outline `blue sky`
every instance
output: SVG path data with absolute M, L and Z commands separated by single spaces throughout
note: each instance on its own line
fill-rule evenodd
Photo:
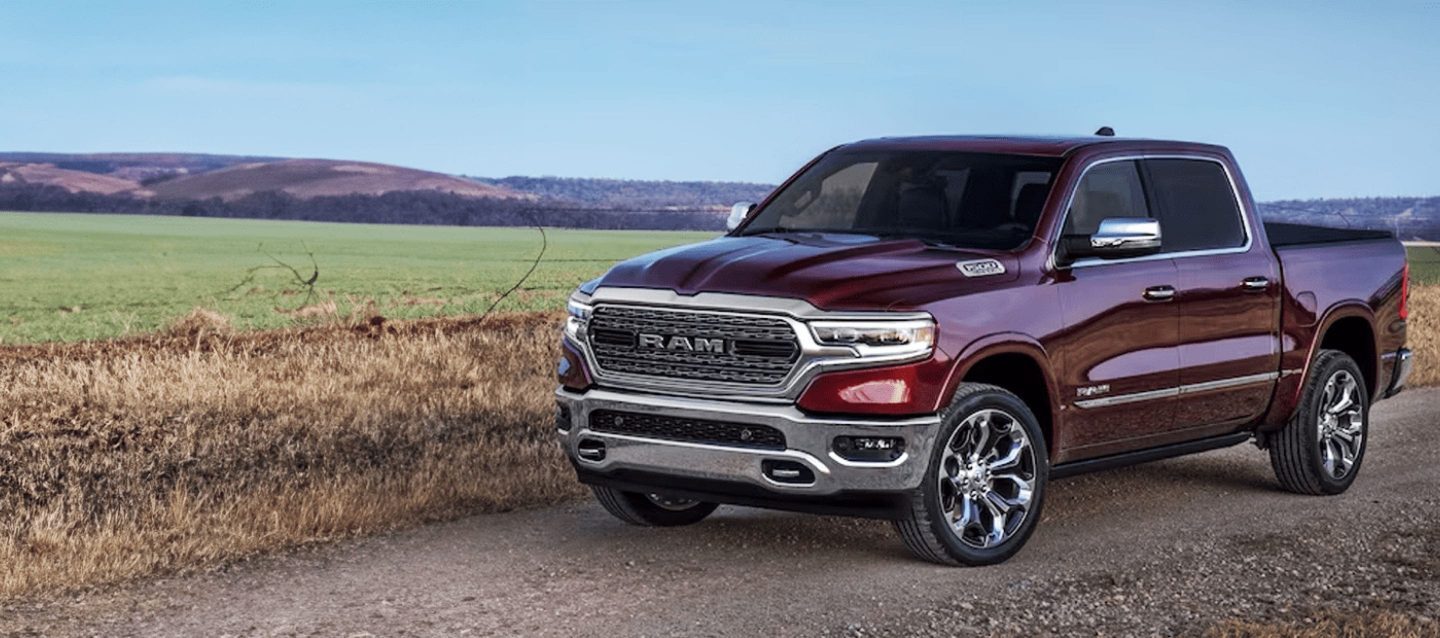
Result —
M 931 133 L 1088 133 L 1106 123 L 1125 135 L 1190 139 L 1228 144 L 1239 155 L 1259 198 L 1440 194 L 1440 3 L 1122 3 L 800 2 L 380 3 L 350 2 L 119 3 L 6 0 L 0 12 L 0 149 L 58 151 L 182 151 L 362 159 L 472 175 L 537 175 L 779 181 L 813 155 L 837 143 L 874 136 Z

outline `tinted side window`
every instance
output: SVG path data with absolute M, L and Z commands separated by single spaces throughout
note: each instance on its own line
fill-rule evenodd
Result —
M 1105 163 L 1091 167 L 1085 174 L 1075 193 L 1063 232 L 1068 235 L 1090 235 L 1095 233 L 1102 219 L 1121 217 L 1150 217 L 1149 211 L 1136 162 L 1131 161 Z
M 1242 219 L 1232 187 L 1221 165 L 1212 161 L 1177 159 L 1154 159 L 1144 161 L 1151 192 L 1157 207 L 1157 216 L 1161 221 L 1164 249 L 1168 252 L 1239 247 L 1244 245 L 1246 238 Z

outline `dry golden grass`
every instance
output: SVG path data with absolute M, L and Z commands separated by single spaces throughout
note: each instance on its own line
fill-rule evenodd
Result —
M 1232 620 L 1216 625 L 1205 632 L 1206 638 L 1440 638 L 1440 625 L 1433 620 L 1410 614 L 1384 610 L 1355 613 L 1322 612 L 1299 619 L 1284 621 L 1244 621 Z
M 1409 347 L 1415 351 L 1416 367 L 1409 382 L 1412 387 L 1427 386 L 1440 384 L 1440 286 L 1418 286 L 1412 288 L 1410 303 L 1410 315 L 1407 339 Z
M 557 502 L 581 493 L 554 441 L 552 392 L 558 318 L 550 314 L 495 318 L 480 327 L 467 320 L 435 320 L 393 325 L 377 319 L 355 325 L 236 335 L 226 334 L 223 319 L 197 311 L 165 334 L 142 340 L 0 348 L 0 598 L 113 582 L 175 568 L 215 564 L 262 551 L 475 513 Z

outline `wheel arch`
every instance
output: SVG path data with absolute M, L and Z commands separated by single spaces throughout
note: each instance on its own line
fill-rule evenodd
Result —
M 964 382 L 984 383 L 1004 388 L 1019 397 L 1034 413 L 1044 435 L 1047 450 L 1051 460 L 1055 459 L 1059 405 L 1057 387 L 1049 354 L 1039 342 L 1027 335 L 1016 333 L 1002 333 L 984 337 L 973 342 L 958 356 L 948 378 L 944 397 L 953 397 L 959 385 Z
M 1320 351 L 1326 349 L 1333 349 L 1349 355 L 1361 369 L 1370 397 L 1375 397 L 1379 391 L 1380 353 L 1379 336 L 1374 324 L 1374 315 L 1370 308 L 1362 302 L 1351 300 L 1337 305 L 1326 312 L 1315 333 L 1306 362 L 1303 379 L 1307 379 Z

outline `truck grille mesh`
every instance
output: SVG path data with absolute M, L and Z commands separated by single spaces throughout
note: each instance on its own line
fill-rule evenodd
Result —
M 795 333 L 787 322 L 776 318 L 611 305 L 602 305 L 594 309 L 589 326 L 589 341 L 601 371 L 684 380 L 715 381 L 757 385 L 779 385 L 788 376 L 798 359 L 799 345 Z M 703 340 L 712 349 L 703 351 L 699 340 Z M 643 334 L 651 340 L 648 345 L 641 339 Z M 653 345 L 657 337 L 664 345 Z
M 598 410 L 591 413 L 589 419 L 589 429 L 596 432 L 621 434 L 658 439 L 739 447 L 776 450 L 786 450 L 786 442 L 783 432 L 768 426 L 666 416 L 610 410 Z

